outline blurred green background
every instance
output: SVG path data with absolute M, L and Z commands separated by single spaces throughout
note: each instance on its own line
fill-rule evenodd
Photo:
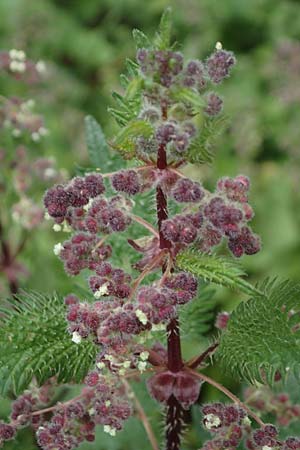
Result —
M 241 262 L 254 282 L 270 275 L 300 280 L 300 125 L 300 2 L 296 0 L 166 0 L 0 0 L 0 48 L 8 50 L 12 48 L 23 49 L 31 59 L 46 61 L 47 73 L 41 86 L 30 88 L 16 82 L 9 82 L 0 75 L 0 91 L 2 95 L 18 95 L 35 99 L 37 111 L 44 115 L 46 125 L 50 132 L 40 145 L 32 145 L 32 154 L 55 157 L 58 167 L 67 170 L 71 177 L 76 171 L 76 165 L 89 166 L 84 139 L 83 117 L 87 114 L 95 115 L 109 137 L 117 129 L 106 109 L 113 104 L 110 94 L 113 90 L 120 91 L 119 76 L 123 70 L 126 57 L 134 57 L 135 50 L 130 31 L 137 27 L 150 36 L 155 32 L 162 10 L 169 5 L 173 6 L 174 22 L 174 37 L 187 58 L 205 58 L 213 49 L 217 41 L 221 41 L 225 49 L 235 51 L 238 63 L 230 79 L 226 80 L 220 90 L 224 98 L 225 112 L 230 118 L 230 126 L 217 145 L 215 162 L 212 167 L 190 167 L 186 169 L 193 178 L 202 180 L 205 185 L 212 188 L 219 177 L 225 175 L 234 176 L 242 173 L 251 176 L 252 186 L 250 201 L 256 213 L 252 228 L 262 237 L 263 247 L 260 253 L 252 257 L 243 257 Z M 24 288 L 68 293 L 73 287 L 73 280 L 67 277 L 52 250 L 57 237 L 46 222 L 42 227 L 33 232 L 21 258 L 30 270 L 30 276 L 20 284 Z M 132 420 L 124 432 L 114 440 L 100 434 L 97 444 L 82 445 L 81 449 L 116 450 L 138 448 L 148 449 L 141 426 L 137 420 Z M 217 295 L 221 308 L 230 309 L 238 299 L 227 292 L 218 290 Z M 5 449 L 35 449 L 27 432 L 20 437 L 19 443 L 6 444 Z M 195 449 L 200 446 L 198 430 L 189 433 L 185 449 Z M 143 392 L 147 410 L 155 411 L 155 403 L 147 401 Z M 153 415 L 159 434 L 164 430 L 153 411 Z M 5 402 L 1 408 L 4 416 L 8 409 Z M 212 398 L 214 393 L 206 392 L 206 397 Z

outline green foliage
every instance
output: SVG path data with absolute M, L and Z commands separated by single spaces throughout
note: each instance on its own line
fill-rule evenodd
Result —
M 94 117 L 90 116 L 85 116 L 85 133 L 88 150 L 91 163 L 102 172 L 106 172 L 113 169 L 116 170 L 121 167 L 122 161 L 117 154 L 111 155 L 103 132 L 101 127 Z
M 214 156 L 214 149 L 218 140 L 219 136 L 223 133 L 226 128 L 228 124 L 228 119 L 222 115 L 215 117 L 204 117 L 202 126 L 199 133 L 193 140 L 188 150 L 188 161 L 195 164 L 212 163 Z M 199 107 L 200 105 L 200 99 L 199 101 Z
M 178 88 L 172 93 L 172 97 L 176 100 L 183 103 L 188 104 L 186 105 L 193 108 L 194 114 L 201 112 L 205 103 L 203 99 L 199 93 L 191 89 L 184 87 L 180 87 L 182 88 Z
M 181 331 L 183 335 L 193 339 L 198 339 L 211 330 L 215 317 L 215 310 L 217 303 L 215 296 L 215 289 L 205 285 L 201 285 L 199 289 L 199 293 L 197 298 L 180 309 L 180 317 Z
M 30 292 L 19 296 L 11 303 L 1 307 L 0 312 L 1 316 L 0 339 L 0 393 L 5 396 L 11 389 L 16 394 L 22 393 L 28 386 L 34 376 L 39 384 L 43 384 L 46 380 L 53 376 L 57 376 L 59 382 L 63 383 L 70 382 L 81 382 L 94 360 L 96 353 L 96 346 L 87 340 L 83 340 L 79 345 L 72 342 L 70 334 L 66 331 L 65 308 L 63 299 L 57 295 L 46 295 Z
M 255 294 L 259 295 L 260 291 L 242 278 L 245 274 L 241 268 L 236 263 L 214 255 L 201 254 L 195 251 L 183 251 L 177 256 L 176 263 L 178 268 L 191 273 L 207 282 L 211 282 L 223 286 L 249 294 Z
M 121 130 L 114 140 L 113 145 L 126 159 L 130 159 L 135 156 L 135 140 L 139 137 L 150 138 L 153 133 L 153 129 L 149 122 L 141 120 L 134 120 Z
M 170 47 L 171 41 L 171 36 L 172 22 L 171 17 L 172 11 L 170 7 L 166 8 L 162 15 L 159 26 L 159 29 L 154 41 L 154 45 L 157 49 L 162 50 L 166 50 Z
M 300 301 L 300 285 L 288 281 L 279 283 L 267 281 L 261 288 L 264 292 L 264 296 L 253 296 L 249 300 L 238 305 L 232 314 L 226 330 L 222 336 L 217 356 L 223 367 L 234 375 L 252 383 L 256 381 L 266 381 L 271 384 L 277 370 L 284 376 L 288 372 L 293 372 L 299 381 L 300 365 L 300 331 L 296 328 L 299 321 Z
M 147 36 L 141 31 L 138 29 L 133 29 L 132 35 L 135 42 L 136 46 L 137 49 L 142 48 L 151 48 L 151 43 Z

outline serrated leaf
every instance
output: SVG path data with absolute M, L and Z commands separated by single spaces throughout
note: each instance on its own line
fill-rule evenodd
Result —
M 172 11 L 170 7 L 167 7 L 163 13 L 160 21 L 159 28 L 158 32 L 155 38 L 154 45 L 157 49 L 161 50 L 165 50 L 169 48 L 171 43 L 172 15 Z
M 177 89 L 172 92 L 172 97 L 179 102 L 182 102 L 193 108 L 195 113 L 202 111 L 202 110 L 205 105 L 205 103 L 203 99 L 197 91 L 184 87 Z
M 106 172 L 113 169 L 116 170 L 122 166 L 122 161 L 117 154 L 111 155 L 103 132 L 101 127 L 94 117 L 90 116 L 85 116 L 85 133 L 89 156 L 92 163 L 96 168 L 101 169 L 101 172 Z
M 14 302 L 1 307 L 0 332 L 0 393 L 5 396 L 11 389 L 17 395 L 27 388 L 34 376 L 40 385 L 53 376 L 57 376 L 59 382 L 81 382 L 95 359 L 97 349 L 95 345 L 87 340 L 83 340 L 79 345 L 73 343 L 70 334 L 66 331 L 67 324 L 65 319 L 66 309 L 62 298 L 55 294 L 51 295 L 43 295 L 31 292 L 20 295 Z
M 193 140 L 191 144 L 188 149 L 187 156 L 188 161 L 196 164 L 211 163 L 214 158 L 214 148 L 218 139 L 221 134 L 225 129 L 228 123 L 227 117 L 222 116 L 212 118 L 210 117 L 205 117 L 203 124 L 197 136 Z
M 147 36 L 141 31 L 138 29 L 133 29 L 132 34 L 133 34 L 133 38 L 135 42 L 136 46 L 137 49 L 144 48 L 148 49 L 149 48 L 151 47 L 151 43 Z
M 273 383 L 276 371 L 280 372 L 283 377 L 288 372 L 292 372 L 300 380 L 300 332 L 293 321 L 299 323 L 300 301 L 300 285 L 287 281 L 280 283 L 268 283 L 264 296 L 254 296 L 247 301 L 240 304 L 232 313 L 226 330 L 221 337 L 220 345 L 216 355 L 224 368 L 240 378 L 253 383 L 257 381 Z
M 202 278 L 204 281 L 211 282 L 248 294 L 259 294 L 260 291 L 242 278 L 245 274 L 241 268 L 236 264 L 223 258 L 212 255 L 202 254 L 196 251 L 184 251 L 179 253 L 176 259 L 176 263 L 177 267 L 185 271 L 191 272 L 193 274 L 197 277 Z
M 119 134 L 115 137 L 114 144 L 115 148 L 121 152 L 124 157 L 132 158 L 135 154 L 135 142 L 136 138 L 140 137 L 149 138 L 153 135 L 153 129 L 151 125 L 147 122 L 142 120 L 134 120 L 121 130 Z

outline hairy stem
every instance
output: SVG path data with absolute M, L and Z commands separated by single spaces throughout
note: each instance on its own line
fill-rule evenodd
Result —
M 183 411 L 182 407 L 175 397 L 172 394 L 167 403 L 166 428 L 166 450 L 180 450 L 180 445 L 183 418 Z M 168 337 L 168 362 L 167 360 L 168 369 L 173 372 L 177 372 L 183 367 L 183 363 L 181 353 L 181 347 L 179 326 L 178 319 L 174 318 L 169 323 L 167 327 Z M 159 231 L 160 245 L 161 249 L 171 249 L 171 242 L 164 237 L 161 231 L 161 226 L 164 220 L 168 219 L 167 199 L 161 186 L 157 186 L 156 194 L 158 227 Z M 157 168 L 161 170 L 167 170 L 167 158 L 165 145 L 161 144 L 158 149 L 157 162 Z M 164 109 L 163 113 L 163 117 L 166 118 L 166 112 Z M 167 267 L 163 265 L 163 272 L 165 272 Z
M 219 344 L 220 343 L 216 342 L 215 343 L 208 347 L 203 353 L 198 356 L 193 358 L 189 361 L 188 361 L 186 365 L 190 368 L 193 369 L 197 368 L 203 361 L 215 351 Z
M 235 403 L 242 407 L 248 414 L 250 416 L 261 426 L 259 427 L 264 427 L 265 423 L 244 403 L 230 391 L 225 387 L 224 386 L 213 379 L 202 373 L 199 373 L 194 370 L 190 369 L 187 369 L 188 371 L 198 378 L 208 383 L 216 388 L 220 391 L 222 392 Z

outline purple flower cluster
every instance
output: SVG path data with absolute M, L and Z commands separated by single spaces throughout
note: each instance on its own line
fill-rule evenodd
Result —
M 110 246 L 105 244 L 99 245 L 98 246 L 99 240 L 95 234 L 79 233 L 74 235 L 70 240 L 64 242 L 60 251 L 59 256 L 64 263 L 64 267 L 66 272 L 71 275 L 78 275 L 82 270 L 87 268 L 91 270 L 102 261 L 110 257 L 112 250 Z
M 112 176 L 111 181 L 113 187 L 117 192 L 121 192 L 126 193 L 130 195 L 134 195 L 140 192 L 141 186 L 138 174 L 135 170 L 121 170 Z
M 169 88 L 174 82 L 177 75 L 182 71 L 183 65 L 183 55 L 180 53 L 167 50 L 148 50 L 143 48 L 137 51 L 137 60 L 140 65 L 142 73 L 146 76 L 152 76 L 154 80 L 159 83 L 163 86 Z
M 94 372 L 87 376 L 86 383 L 92 387 L 84 388 L 78 400 L 71 401 L 60 405 L 49 422 L 45 422 L 37 429 L 37 439 L 38 443 L 43 450 L 71 450 L 77 447 L 84 441 L 92 442 L 95 438 L 95 426 L 99 424 L 103 425 L 106 432 L 113 435 L 122 428 L 124 422 L 131 414 L 131 408 L 128 402 L 125 398 L 123 389 L 117 385 L 113 385 L 103 377 Z M 93 378 L 93 384 L 88 380 Z
M 207 59 L 206 64 L 208 74 L 210 79 L 213 83 L 217 84 L 221 83 L 224 79 L 229 76 L 230 71 L 232 67 L 236 62 L 235 58 L 232 52 L 224 50 L 217 50 Z
M 84 177 L 77 177 L 65 186 L 61 185 L 57 185 L 47 191 L 44 198 L 44 204 L 49 214 L 57 223 L 61 223 L 65 218 L 69 207 L 75 207 L 73 208 L 81 207 L 88 204 L 89 200 L 103 193 L 105 189 L 102 176 L 99 174 L 91 174 Z
M 214 450 L 226 448 L 234 449 L 238 447 L 243 437 L 244 424 L 244 420 L 246 417 L 246 413 L 239 405 L 228 405 L 220 403 L 215 403 L 202 406 L 203 420 L 203 425 L 205 429 L 214 434 L 215 437 L 211 440 L 206 442 L 202 449 L 205 450 Z
M 126 298 L 129 296 L 131 289 L 130 284 L 131 280 L 131 276 L 127 274 L 121 269 L 115 269 L 107 262 L 95 266 L 95 271 L 96 275 L 91 276 L 89 279 L 89 284 L 92 291 L 97 298 L 97 293 L 100 289 L 101 296 L 114 296 L 120 298 Z
M 183 246 L 191 244 L 197 240 L 199 248 L 203 251 L 209 251 L 213 246 L 218 245 L 223 237 L 228 238 L 228 246 L 234 256 L 239 257 L 244 254 L 251 255 L 257 253 L 260 249 L 260 240 L 258 236 L 253 234 L 251 230 L 246 224 L 253 216 L 253 211 L 248 202 L 249 179 L 243 176 L 239 176 L 233 179 L 227 177 L 218 181 L 216 193 L 212 194 L 205 192 L 199 184 L 184 178 L 178 180 L 171 190 L 171 196 L 179 202 L 199 203 L 199 208 L 198 212 L 178 214 L 169 219 L 165 220 L 162 225 L 161 230 L 167 240 L 175 244 Z

